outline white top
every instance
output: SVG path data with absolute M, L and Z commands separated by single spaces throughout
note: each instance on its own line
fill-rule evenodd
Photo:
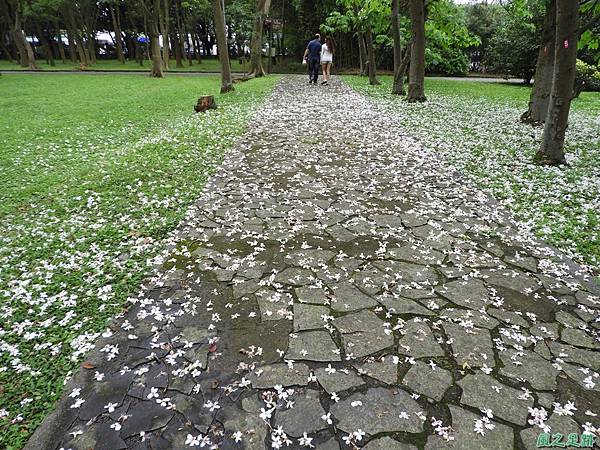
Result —
M 323 63 L 327 63 L 327 62 L 331 63 L 333 59 L 333 55 L 326 44 L 322 44 L 321 57 L 321 62 Z

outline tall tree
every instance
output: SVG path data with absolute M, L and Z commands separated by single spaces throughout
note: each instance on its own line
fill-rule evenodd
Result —
M 409 6 L 411 25 L 412 45 L 410 46 L 411 52 L 409 75 L 408 95 L 407 100 L 410 102 L 422 102 L 426 100 L 424 92 L 425 58 L 425 19 L 424 0 L 409 0 Z
M 376 76 L 376 69 L 375 52 L 373 44 L 373 37 L 372 26 L 369 24 L 367 24 L 366 29 L 366 41 L 368 60 L 368 67 L 369 83 L 372 85 L 379 85 L 380 83 Z
M 541 145 L 535 158 L 540 164 L 557 165 L 566 163 L 564 152 L 564 143 L 576 71 L 579 1 L 571 0 L 557 0 L 556 5 L 556 29 L 554 55 L 554 68 L 552 82 L 552 86 Z
M 17 2 L 14 9 L 14 28 L 13 32 L 15 41 L 20 52 L 22 65 L 26 65 L 29 69 L 34 70 L 40 69 L 38 67 L 33 49 L 29 42 L 27 41 L 22 22 L 22 6 L 19 0 Z
M 262 64 L 263 32 L 264 21 L 268 15 L 270 10 L 271 0 L 257 0 L 251 42 L 251 46 L 250 67 L 248 76 L 259 77 L 266 75 Z
M 530 99 L 527 111 L 522 114 L 521 121 L 528 123 L 538 124 L 545 121 L 552 86 L 554 67 L 556 26 L 556 0 L 550 0 L 546 10 L 544 20 L 542 32 L 542 42 L 538 54 L 534 78 L 534 84 L 530 95 Z
M 119 13 L 119 4 L 114 5 L 110 2 L 107 3 L 111 18 L 114 32 L 115 36 L 115 44 L 118 62 L 125 63 L 125 60 L 123 48 L 123 41 L 122 32 L 120 24 L 120 21 L 118 17 Z
M 402 66 L 402 46 L 399 19 L 399 0 L 392 0 L 392 11 L 391 22 L 393 42 L 394 72 L 394 80 L 392 90 L 392 94 L 399 95 L 404 95 L 405 93 L 403 79 L 406 66 L 404 66 L 404 70 L 401 70 Z
M 221 93 L 225 93 L 234 90 L 232 79 L 227 40 L 226 25 L 224 11 L 224 5 L 222 0 L 212 0 L 217 46 L 218 57 L 221 65 Z
M 160 29 L 162 36 L 163 45 L 162 50 L 162 58 L 163 68 L 167 70 L 169 69 L 170 49 L 170 41 L 169 37 L 170 27 L 170 0 L 163 0 L 163 8 L 159 14 L 160 20 Z
M 152 64 L 150 76 L 160 78 L 164 77 L 163 65 L 159 37 L 159 31 L 160 13 L 161 7 L 160 0 L 152 0 L 148 9 L 148 16 L 150 24 L 149 31 L 151 56 L 152 58 Z

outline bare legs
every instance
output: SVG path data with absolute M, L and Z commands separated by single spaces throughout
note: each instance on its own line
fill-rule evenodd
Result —
M 327 62 L 329 63 L 322 63 L 322 66 L 323 80 L 322 84 L 326 84 L 330 79 L 331 75 L 330 74 L 331 67 L 331 63 Z

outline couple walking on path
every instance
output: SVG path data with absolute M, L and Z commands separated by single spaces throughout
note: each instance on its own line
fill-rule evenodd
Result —
M 322 85 L 327 85 L 331 76 L 330 72 L 333 61 L 333 55 L 335 52 L 335 44 L 333 39 L 331 36 L 327 36 L 324 43 L 321 42 L 321 36 L 317 33 L 314 38 L 308 44 L 304 54 L 303 64 L 308 64 L 309 74 L 309 84 L 317 84 L 319 72 L 319 65 L 322 67 L 323 77 Z

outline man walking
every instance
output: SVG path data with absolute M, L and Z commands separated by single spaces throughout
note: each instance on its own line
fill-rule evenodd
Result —
M 312 83 L 316 85 L 317 83 L 318 76 L 320 64 L 320 57 L 321 53 L 322 45 L 320 41 L 320 35 L 316 34 L 313 40 L 311 40 L 308 44 L 304 54 L 304 60 L 308 62 L 309 76 L 309 84 Z

